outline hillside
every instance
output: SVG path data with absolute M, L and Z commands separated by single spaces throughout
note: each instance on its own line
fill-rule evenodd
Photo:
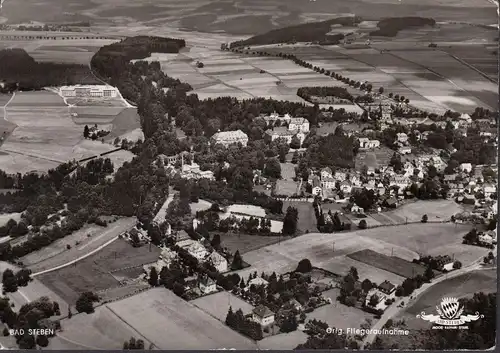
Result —
M 244 40 L 231 43 L 231 48 L 252 45 L 262 45 L 282 43 L 305 42 L 314 42 L 320 44 L 337 44 L 345 36 L 342 34 L 328 34 L 334 25 L 347 26 L 351 26 L 355 23 L 360 23 L 360 18 L 349 16 L 351 17 L 342 17 L 319 22 L 313 22 L 275 29 L 265 33 L 254 36 Z

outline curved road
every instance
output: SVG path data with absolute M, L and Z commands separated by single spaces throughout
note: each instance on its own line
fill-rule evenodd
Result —
M 403 302 L 410 302 L 414 303 L 418 297 L 435 285 L 446 280 L 477 270 L 487 270 L 492 268 L 485 268 L 481 266 L 482 259 L 479 259 L 468 266 L 451 272 L 435 279 L 429 283 L 425 283 L 419 288 L 414 291 L 411 296 L 413 299 L 406 297 L 401 298 L 394 303 L 385 311 L 380 320 L 375 323 L 371 328 L 373 330 L 381 330 L 388 320 L 398 315 L 402 310 L 407 308 L 410 305 L 398 306 Z M 371 344 L 377 336 L 376 334 L 367 334 L 362 343 L 362 350 L 367 344 Z

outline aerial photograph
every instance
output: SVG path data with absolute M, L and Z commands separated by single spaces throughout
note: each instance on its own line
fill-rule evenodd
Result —
M 499 91 L 499 0 L 0 0 L 0 350 L 379 350 L 496 350 Z

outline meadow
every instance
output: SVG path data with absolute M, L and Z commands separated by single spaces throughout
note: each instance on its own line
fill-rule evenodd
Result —
M 90 290 L 98 294 L 112 288 L 120 287 L 120 286 L 136 279 L 143 273 L 143 265 L 154 263 L 159 258 L 160 250 L 154 246 L 144 246 L 137 248 L 132 247 L 128 242 L 122 239 L 118 239 L 99 251 L 69 266 L 47 273 L 36 276 L 39 280 L 69 303 L 75 303 L 80 293 Z M 136 288 L 132 286 L 129 291 L 135 292 Z
M 234 331 L 218 320 L 190 303 L 183 300 L 170 291 L 164 288 L 155 288 L 117 302 L 107 304 L 108 308 L 125 323 L 141 334 L 159 349 L 219 349 L 223 348 L 250 349 L 256 349 L 255 343 Z
M 211 316 L 216 318 L 220 321 L 224 323 L 230 306 L 234 312 L 241 309 L 244 315 L 249 314 L 253 311 L 253 306 L 238 297 L 235 296 L 229 292 L 224 291 L 209 295 L 198 298 L 189 302 Z

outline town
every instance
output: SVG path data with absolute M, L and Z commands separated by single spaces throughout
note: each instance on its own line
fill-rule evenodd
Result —
M 254 349 L 488 349 L 495 344 L 498 194 L 498 107 L 492 104 L 497 83 L 462 51 L 467 37 L 449 23 L 421 17 L 396 17 L 373 22 L 356 15 L 274 29 L 254 36 L 169 29 L 169 35 L 152 35 L 143 29 L 103 28 L 78 31 L 77 26 L 36 23 L 2 27 L 0 57 L 0 253 L 3 292 L 0 301 L 0 349 Z M 440 318 L 453 320 L 462 313 L 483 316 L 447 336 L 421 318 L 442 309 L 441 299 L 455 303 L 458 311 Z M 413 35 L 427 31 L 438 38 L 447 29 L 465 37 L 445 48 L 446 40 L 414 39 Z M 426 59 L 431 56 L 453 66 L 453 75 Z M 471 24 L 469 28 L 494 41 L 486 25 Z M 468 90 L 467 79 L 489 93 L 481 95 Z M 128 7 L 116 6 L 117 16 L 133 16 Z M 375 334 L 384 330 L 412 333 L 405 336 Z M 417 50 L 400 38 L 420 43 Z

